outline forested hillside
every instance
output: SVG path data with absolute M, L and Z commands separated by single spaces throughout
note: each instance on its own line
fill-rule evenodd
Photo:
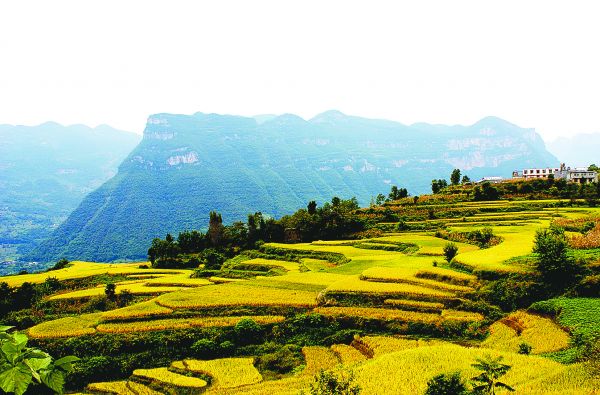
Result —
M 266 216 L 278 217 L 305 205 L 311 199 L 320 204 L 334 196 L 347 199 L 355 196 L 362 205 L 391 184 L 405 186 L 412 195 L 430 190 L 431 179 L 447 175 L 454 168 L 461 168 L 474 179 L 486 175 L 510 175 L 515 168 L 554 165 L 559 161 L 545 149 L 543 141 L 532 129 L 524 129 L 497 118 L 488 117 L 470 126 L 450 126 L 422 124 L 407 126 L 396 122 L 358 118 L 330 110 L 308 121 L 294 115 L 255 118 L 199 113 L 192 115 L 157 114 L 149 117 L 143 140 L 121 165 L 118 174 L 87 197 L 63 225 L 31 255 L 31 259 L 50 261 L 62 257 L 106 261 L 145 257 L 149 241 L 168 232 L 205 228 L 210 210 L 218 210 L 226 223 L 244 219 L 248 213 L 260 211 Z
M 107 126 L 92 128 L 82 125 L 64 126 L 51 122 L 36 126 L 24 126 L 0 125 L 0 262 L 17 258 L 21 255 L 28 252 L 51 233 L 77 206 L 86 195 L 114 175 L 119 164 L 140 140 L 140 136 L 127 132 L 117 130 Z

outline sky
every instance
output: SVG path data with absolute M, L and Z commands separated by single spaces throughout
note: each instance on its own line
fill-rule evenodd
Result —
M 109 125 L 141 134 L 149 114 L 164 112 L 190 114 L 198 111 L 244 115 L 294 113 L 307 118 L 333 108 L 352 115 L 390 119 L 405 123 L 424 122 L 450 124 L 471 124 L 488 115 L 498 116 L 523 127 L 535 128 L 546 139 L 583 133 L 600 132 L 600 52 L 598 48 L 600 3 L 593 1 L 480 1 L 309 1 L 148 1 L 99 1 L 22 1 L 0 1 L 0 123 L 33 125 L 52 120 L 64 124 Z

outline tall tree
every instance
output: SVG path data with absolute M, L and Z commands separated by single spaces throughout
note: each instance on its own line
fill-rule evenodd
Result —
M 211 243 L 211 245 L 217 248 L 220 247 L 223 239 L 223 233 L 224 231 L 222 221 L 222 215 L 214 211 L 211 211 L 209 215 L 209 228 L 208 232 Z
M 461 172 L 460 169 L 454 169 L 451 174 L 450 179 L 452 185 L 458 185 L 460 181 L 461 176 Z
M 317 210 L 317 205 L 316 201 L 313 200 L 308 203 L 307 208 L 309 214 L 312 215 L 316 214 Z

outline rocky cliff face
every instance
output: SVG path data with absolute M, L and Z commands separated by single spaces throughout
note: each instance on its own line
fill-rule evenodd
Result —
M 453 168 L 459 167 L 473 178 L 495 175 L 510 176 L 513 169 L 534 166 L 556 165 L 557 160 L 545 150 L 543 143 L 533 130 L 520 128 L 497 118 L 486 118 L 471 126 L 451 126 L 420 124 L 408 126 L 393 122 L 348 116 L 332 110 L 307 121 L 294 115 L 272 116 L 260 123 L 252 118 L 199 113 L 189 116 L 158 113 L 150 117 L 141 143 L 122 163 L 116 176 L 87 197 L 74 213 L 32 257 L 44 259 L 68 258 L 103 260 L 143 258 L 152 238 L 187 229 L 206 228 L 209 210 L 221 211 L 225 221 L 244 220 L 248 213 L 258 211 L 277 217 L 304 206 L 310 200 L 325 201 L 336 195 L 344 198 L 357 197 L 362 204 L 367 204 L 372 196 L 389 190 L 390 184 L 406 187 L 412 195 L 429 191 L 431 179 L 447 177 Z

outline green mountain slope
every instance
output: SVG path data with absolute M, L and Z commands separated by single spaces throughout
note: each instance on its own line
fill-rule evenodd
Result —
M 140 140 L 140 136 L 127 132 L 120 131 L 107 126 L 100 126 L 93 129 L 82 125 L 64 126 L 54 123 L 47 123 L 37 126 L 22 126 L 0 125 L 0 261 L 14 259 L 28 252 L 51 233 L 77 206 L 85 196 L 114 175 L 119 164 L 136 145 Z
M 72 214 L 29 258 L 40 260 L 54 260 L 60 257 L 105 261 L 143 258 L 152 238 L 187 229 L 206 228 L 210 209 L 221 212 L 225 221 L 243 220 L 248 213 L 258 211 L 274 216 L 280 216 L 303 206 L 310 200 L 325 201 L 336 195 L 343 198 L 357 197 L 362 204 L 367 204 L 372 196 L 388 190 L 390 184 L 405 186 L 413 194 L 429 191 L 431 178 L 446 177 L 454 167 L 459 167 L 473 178 L 489 175 L 511 176 L 512 170 L 528 166 L 556 165 L 557 159 L 546 151 L 542 140 L 533 130 L 520 128 L 497 118 L 486 118 L 471 126 L 449 126 L 422 124 L 407 126 L 395 122 L 358 118 L 330 110 L 308 121 L 294 115 L 267 117 L 259 123 L 253 118 L 198 113 L 193 115 L 156 114 L 150 117 L 142 141 L 120 166 L 118 174 L 88 196 Z

